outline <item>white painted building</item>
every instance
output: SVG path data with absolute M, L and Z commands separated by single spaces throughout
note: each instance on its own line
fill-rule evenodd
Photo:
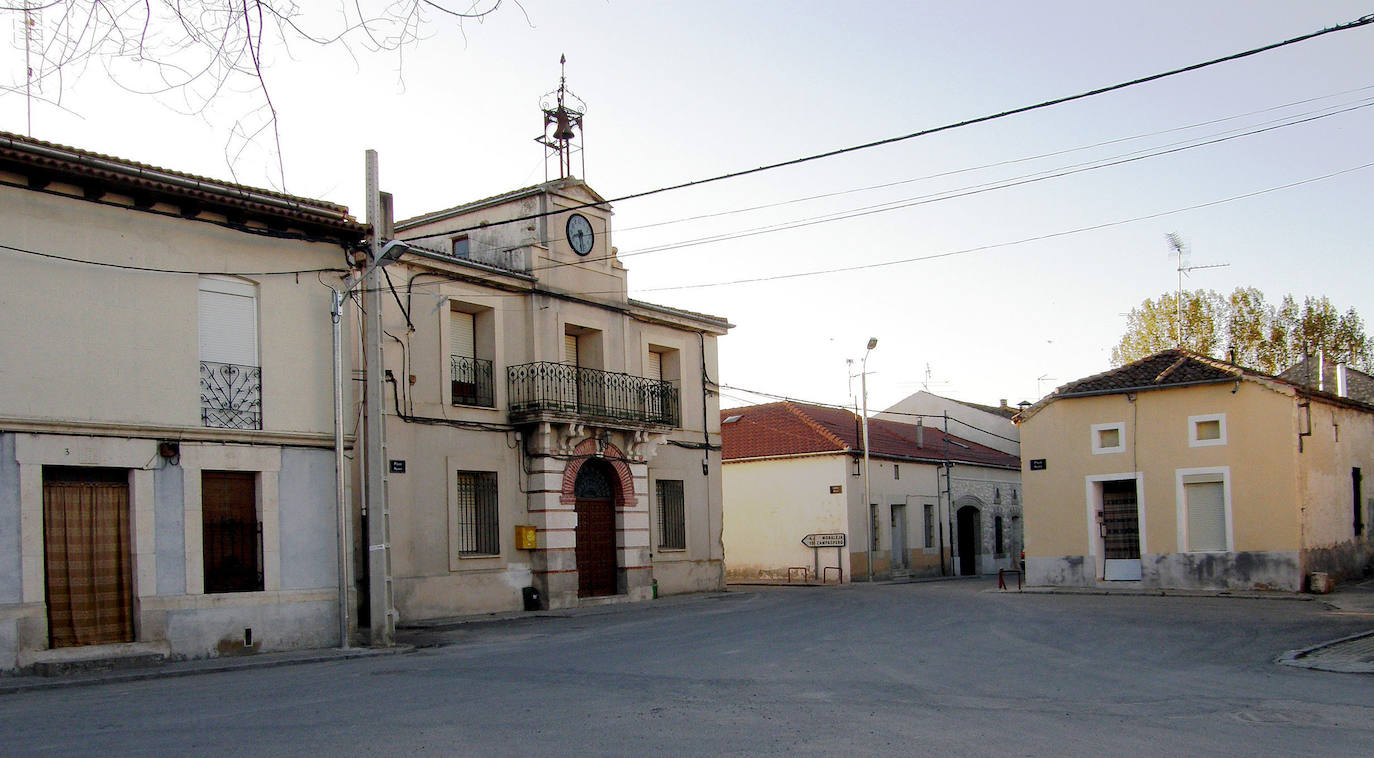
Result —
M 919 417 L 928 426 L 944 429 L 961 438 L 1016 456 L 1020 456 L 1020 433 L 1012 419 L 1018 409 L 1007 406 L 1007 400 L 1002 398 L 997 406 L 984 405 L 948 398 L 921 390 L 901 400 L 873 417 L 904 423 L 915 423 Z
M 130 653 L 194 657 L 339 644 L 340 616 L 332 404 L 331 293 L 324 278 L 342 273 L 346 250 L 360 243 L 364 229 L 340 206 L 211 180 L 0 133 L 0 252 L 7 283 L 0 295 L 0 639 L 0 669 Z
M 869 460 L 865 470 L 860 418 L 846 409 L 786 402 L 723 410 L 726 573 L 731 581 L 779 581 L 803 575 L 824 580 L 984 574 L 1016 566 L 1021 548 L 1020 462 L 1015 457 L 928 426 L 871 418 L 869 422 Z M 846 547 L 813 549 L 802 543 L 808 534 L 843 534 Z

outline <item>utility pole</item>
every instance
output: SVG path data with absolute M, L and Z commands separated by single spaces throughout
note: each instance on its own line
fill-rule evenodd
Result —
M 867 581 L 873 582 L 874 522 L 874 510 L 870 501 L 870 463 L 867 406 L 866 372 L 866 362 L 871 351 L 876 347 L 877 338 L 870 338 L 861 365 L 861 390 L 863 398 L 862 432 L 863 452 L 864 505 L 863 510 L 866 528 Z
M 364 308 L 363 351 L 365 365 L 364 464 L 363 476 L 367 519 L 370 627 L 372 646 L 391 646 L 394 642 L 394 620 L 392 596 L 389 521 L 387 501 L 385 467 L 386 448 L 383 412 L 382 323 L 382 303 L 379 266 L 375 266 L 362 284 Z M 366 215 L 372 230 L 371 249 L 373 262 L 379 261 L 384 237 L 388 232 L 391 220 L 384 218 L 381 193 L 379 189 L 378 158 L 376 150 L 367 150 L 365 162 Z

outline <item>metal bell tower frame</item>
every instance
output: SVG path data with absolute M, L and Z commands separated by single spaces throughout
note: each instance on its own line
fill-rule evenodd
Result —
M 558 180 L 572 176 L 573 153 L 577 154 L 581 162 L 580 170 L 585 179 L 585 155 L 583 151 L 583 117 L 586 110 L 585 102 L 566 88 L 566 55 L 561 55 L 560 60 L 560 87 L 541 98 L 540 106 L 544 116 L 543 134 L 534 140 L 545 146 L 545 182 L 550 180 L 550 157 L 557 157 Z

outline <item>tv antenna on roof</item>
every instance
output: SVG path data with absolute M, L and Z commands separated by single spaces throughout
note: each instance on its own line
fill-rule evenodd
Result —
M 1183 348 L 1182 294 L 1182 280 L 1190 271 L 1224 267 L 1229 267 L 1229 263 L 1194 266 L 1188 265 L 1190 250 L 1180 235 L 1174 232 L 1169 232 L 1166 236 L 1172 255 L 1176 254 L 1178 258 L 1177 272 L 1178 276 L 1176 295 L 1176 333 L 1177 347 Z

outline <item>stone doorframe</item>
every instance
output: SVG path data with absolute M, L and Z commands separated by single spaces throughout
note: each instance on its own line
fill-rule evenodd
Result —
M 542 422 L 526 440 L 526 452 L 530 457 L 527 491 L 527 508 L 538 535 L 538 548 L 531 553 L 533 583 L 542 595 L 542 604 L 549 609 L 579 606 L 576 557 L 576 519 L 574 485 L 585 460 L 598 458 L 611 465 L 618 483 L 615 522 L 617 545 L 617 595 L 632 601 L 651 600 L 653 579 L 650 552 L 650 515 L 647 491 L 649 459 L 667 435 L 647 435 L 641 431 L 595 428 L 578 424 Z

